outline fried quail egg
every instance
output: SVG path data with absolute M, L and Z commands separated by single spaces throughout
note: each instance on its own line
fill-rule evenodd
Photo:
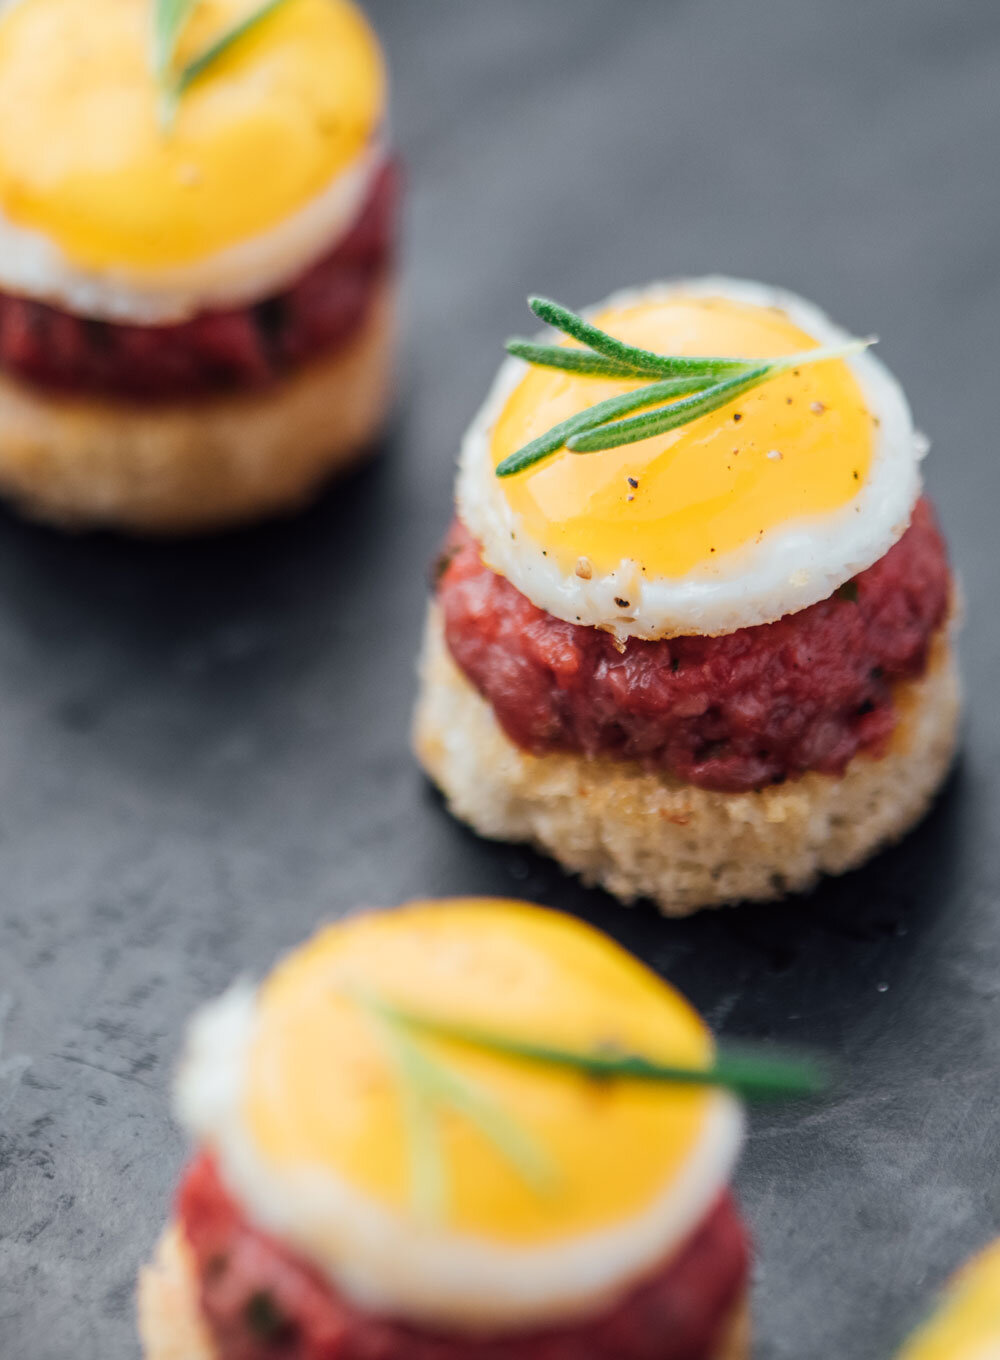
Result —
M 540 608 L 563 620 L 611 630 L 619 639 L 721 634 L 772 621 L 815 603 L 880 558 L 904 532 L 920 490 L 919 462 L 925 448 L 899 384 L 869 349 L 850 358 L 805 365 L 769 380 L 720 409 L 663 435 L 596 453 L 561 452 L 512 477 L 498 478 L 494 470 L 504 458 L 560 421 L 641 382 L 583 376 L 507 359 L 462 444 L 457 492 L 458 515 L 481 544 L 484 560 Z M 587 313 L 596 324 L 624 341 L 665 353 L 743 357 L 782 355 L 845 342 L 850 337 L 815 306 L 787 291 L 751 282 L 711 277 L 667 282 L 616 295 Z
M 741 1108 L 717 1089 L 605 1081 L 421 1034 L 419 1049 L 464 1089 L 466 1103 L 443 1101 L 415 1144 L 411 1059 L 369 1006 L 372 996 L 482 1028 L 582 1049 L 611 1043 L 680 1064 L 704 1065 L 713 1049 L 704 1023 L 677 993 L 604 936 L 572 918 L 521 903 L 468 899 L 412 904 L 393 912 L 361 914 L 324 930 L 285 960 L 261 987 L 240 986 L 204 1011 L 194 1026 L 179 1082 L 179 1109 L 188 1129 L 216 1159 L 224 1181 L 255 1222 L 295 1249 L 361 1306 L 420 1322 L 475 1330 L 536 1323 L 596 1312 L 684 1242 L 726 1187 L 741 1138 Z M 440 1158 L 437 1176 L 427 1168 L 428 1139 Z

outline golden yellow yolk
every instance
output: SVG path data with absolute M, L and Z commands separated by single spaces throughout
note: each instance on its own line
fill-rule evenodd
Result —
M 996 1360 L 1000 1355 L 1000 1242 L 997 1242 L 962 1270 L 948 1290 L 942 1308 L 916 1335 L 900 1355 L 899 1360 Z
M 710 1037 L 697 1015 L 679 995 L 603 935 L 569 917 L 523 904 L 483 898 L 412 904 L 393 912 L 368 914 L 328 928 L 279 967 L 262 989 L 244 1102 L 245 1120 L 261 1155 L 277 1168 L 322 1167 L 392 1210 L 411 1213 L 412 1185 L 401 1077 L 377 1021 L 349 996 L 359 988 L 413 1008 L 509 1034 L 582 1049 L 609 1042 L 677 1063 L 703 1064 L 713 1052 Z M 604 1081 L 420 1035 L 420 1048 L 481 1089 L 530 1138 L 552 1169 L 552 1184 L 532 1185 L 475 1124 L 449 1107 L 435 1110 L 448 1186 L 444 1223 L 450 1228 L 505 1243 L 538 1244 L 597 1230 L 640 1212 L 680 1174 L 702 1134 L 710 1095 L 703 1090 Z
M 625 558 L 638 562 L 649 577 L 677 578 L 716 561 L 790 520 L 836 510 L 851 500 L 865 481 L 873 454 L 873 423 L 858 385 L 845 362 L 811 365 L 769 381 L 724 408 L 669 433 L 625 447 L 579 455 L 564 450 L 546 462 L 498 483 L 528 535 L 569 575 L 584 556 L 600 574 L 616 569 Z M 777 309 L 752 306 L 724 298 L 675 297 L 667 301 L 650 301 L 600 314 L 595 323 L 621 340 L 660 352 L 745 357 L 794 354 L 818 344 Z M 559 422 L 604 399 L 643 385 L 532 368 L 510 397 L 494 429 L 492 443 L 494 464 Z
M 363 17 L 348 0 L 290 0 L 234 46 L 181 96 L 172 129 L 161 126 L 151 54 L 152 0 L 18 0 L 0 21 L 0 208 L 12 222 L 48 236 L 78 266 L 156 268 L 188 263 L 277 225 L 327 187 L 361 152 L 379 123 L 384 103 L 384 74 L 377 44 Z M 182 34 L 177 61 L 183 64 L 256 6 L 256 0 L 201 0 Z

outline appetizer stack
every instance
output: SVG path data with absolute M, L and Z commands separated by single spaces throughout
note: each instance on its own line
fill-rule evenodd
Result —
M 351 0 L 304 0 L 254 7 L 242 0 L 20 0 L 0 12 L 0 489 L 36 516 L 61 522 L 169 532 L 212 528 L 295 505 L 364 450 L 383 420 L 390 376 L 396 177 L 384 140 L 386 82 L 377 41 Z
M 456 814 L 487 837 L 534 842 L 570 869 L 626 900 L 650 896 L 669 914 L 745 899 L 769 899 L 857 865 L 920 818 L 951 763 L 960 701 L 949 631 L 953 590 L 945 547 L 918 475 L 922 447 L 900 386 L 872 355 L 801 298 L 761 285 L 711 278 L 660 285 L 614 297 L 586 319 L 538 298 L 535 313 L 564 332 L 561 343 L 518 341 L 462 445 L 455 520 L 436 573 L 415 726 L 416 753 Z
M 624 1058 L 705 1076 L 713 1061 L 713 1042 L 699 1018 L 673 990 L 606 938 L 570 918 L 521 903 L 474 899 L 416 903 L 392 912 L 362 914 L 328 928 L 286 959 L 259 989 L 238 986 L 196 1018 L 179 1083 L 180 1115 L 199 1146 L 179 1189 L 174 1220 L 140 1286 L 140 1321 L 148 1360 L 260 1360 L 281 1355 L 314 1360 L 736 1360 L 747 1353 L 747 1240 L 727 1185 L 741 1139 L 741 1107 L 718 1087 L 623 1076 Z M 554 1061 L 552 1050 L 574 1057 L 571 1066 Z

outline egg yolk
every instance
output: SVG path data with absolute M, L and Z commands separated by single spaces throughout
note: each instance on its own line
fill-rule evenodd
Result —
M 278 1169 L 324 1168 L 393 1211 L 412 1213 L 414 1182 L 407 1082 L 392 1041 L 358 996 L 371 996 L 506 1035 L 578 1049 L 610 1044 L 681 1064 L 704 1065 L 712 1054 L 711 1038 L 697 1015 L 678 994 L 603 935 L 569 917 L 518 903 L 475 899 L 413 904 L 394 912 L 367 914 L 330 927 L 281 965 L 262 988 L 244 1096 L 244 1117 L 260 1155 Z M 443 1099 L 430 1111 L 446 1174 L 444 1221 L 448 1229 L 512 1244 L 542 1243 L 599 1229 L 634 1215 L 680 1176 L 702 1133 L 711 1096 L 704 1089 L 602 1080 L 418 1033 L 419 1049 L 464 1084 L 530 1146 L 545 1174 L 530 1177 L 467 1111 Z
M 948 1290 L 943 1308 L 917 1334 L 901 1354 L 900 1360 L 995 1360 L 1000 1354 L 1000 1241 L 962 1270 Z
M 152 55 L 153 0 L 18 0 L 0 18 L 0 208 L 10 221 L 47 236 L 78 266 L 152 269 L 189 263 L 274 226 L 315 197 L 358 157 L 379 123 L 384 105 L 384 76 L 377 42 L 360 13 L 348 0 L 289 0 L 239 40 L 180 96 L 172 126 L 163 126 Z M 177 70 L 254 9 L 257 0 L 199 0 L 181 34 L 176 61 Z
M 869 471 L 874 445 L 873 421 L 855 377 L 843 361 L 808 365 L 764 383 L 725 407 L 670 432 L 628 446 L 580 455 L 564 450 L 547 461 L 498 483 L 526 533 L 569 575 L 583 556 L 600 573 L 618 569 L 623 561 L 637 562 L 648 576 L 679 578 L 696 569 L 712 568 L 726 554 L 752 544 L 786 522 L 837 510 L 857 495 Z M 678 296 L 608 311 L 596 317 L 596 324 L 621 340 L 658 352 L 743 358 L 794 354 L 818 344 L 776 308 L 753 306 L 723 298 Z M 609 380 L 532 367 L 514 391 L 494 427 L 491 452 L 495 464 L 558 423 L 604 399 L 642 386 L 644 382 Z

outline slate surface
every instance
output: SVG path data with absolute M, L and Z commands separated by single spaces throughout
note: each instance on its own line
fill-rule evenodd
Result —
M 990 0 L 684 2 L 380 0 L 372 5 L 395 68 L 395 124 L 410 171 L 403 378 L 395 422 L 378 462 L 298 520 L 221 540 L 169 547 L 57 536 L 4 517 L 0 529 L 0 990 L 9 1011 L 0 1079 L 0 1354 L 7 1360 L 120 1360 L 135 1356 L 132 1281 L 162 1222 L 185 1145 L 170 1119 L 168 1084 L 186 1015 L 240 972 L 257 972 L 323 918 L 357 903 L 391 904 L 419 893 L 491 892 L 535 897 L 599 921 L 680 984 L 725 1034 L 814 1042 L 841 1053 L 851 1069 L 846 1093 L 826 1108 L 755 1112 L 738 1185 L 760 1249 L 755 1302 L 758 1360 L 877 1360 L 888 1355 L 945 1273 L 1000 1226 L 997 1114 L 1000 1044 L 997 528 L 1000 470 L 996 452 L 1000 98 L 1000 12 Z M 964 575 L 970 615 L 962 646 L 970 700 L 963 760 L 935 812 L 911 841 L 855 876 L 775 910 L 743 910 L 672 925 L 582 890 L 528 852 L 478 843 L 447 817 L 407 755 L 407 727 L 427 563 L 446 524 L 455 447 L 533 288 L 581 305 L 621 285 L 664 274 L 720 270 L 781 282 L 814 297 L 859 334 L 875 328 L 936 447 L 927 472 Z

